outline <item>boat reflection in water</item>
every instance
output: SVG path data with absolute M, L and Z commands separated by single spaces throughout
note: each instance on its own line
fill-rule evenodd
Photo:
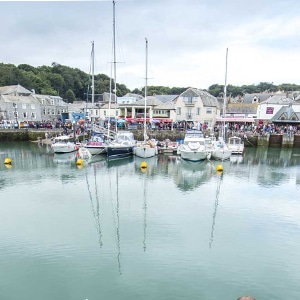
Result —
M 231 155 L 230 158 L 230 162 L 234 164 L 239 164 L 243 162 L 244 155 L 241 155 L 237 154 L 235 155 Z
M 207 161 L 195 162 L 187 161 L 180 158 L 178 165 L 178 173 L 176 179 L 176 183 L 179 189 L 185 191 L 192 190 L 196 188 L 210 180 L 214 166 L 211 162 Z
M 68 153 L 58 153 L 60 154 L 54 153 L 52 157 L 53 157 L 53 161 L 56 163 L 60 163 L 64 164 L 69 163 L 75 163 L 77 159 L 77 152 L 72 152 Z

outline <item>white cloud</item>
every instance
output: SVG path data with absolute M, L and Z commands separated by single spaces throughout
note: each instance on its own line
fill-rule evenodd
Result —
M 225 68 L 225 50 L 229 47 L 228 74 L 228 83 L 233 85 L 256 84 L 262 81 L 278 83 L 299 83 L 298 72 L 300 66 L 299 53 L 299 43 L 300 21 L 298 14 L 300 4 L 296 0 L 280 1 L 262 0 L 246 1 L 225 1 L 167 0 L 141 1 L 116 1 L 117 53 L 117 61 L 124 62 L 117 65 L 117 81 L 126 85 L 131 89 L 144 86 L 145 62 L 145 49 L 144 38 L 149 37 L 149 85 L 208 88 L 212 83 L 224 84 Z M 1 59 L 3 63 L 42 65 L 51 65 L 52 61 L 89 72 L 91 41 L 95 40 L 96 65 L 95 72 L 110 75 L 110 62 L 112 58 L 112 1 L 82 1 L 48 2 L 34 1 L 32 2 L 0 2 L 0 10 L 8 13 L 2 14 L 0 27 Z

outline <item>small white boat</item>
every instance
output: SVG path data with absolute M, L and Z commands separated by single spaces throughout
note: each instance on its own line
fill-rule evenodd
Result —
M 213 142 L 213 148 L 211 152 L 211 158 L 215 160 L 226 160 L 230 158 L 231 154 L 231 150 L 230 150 L 225 142 L 222 137 L 219 137 L 218 140 L 214 141 Z
M 185 133 L 184 143 L 179 145 L 178 146 L 177 150 L 177 154 L 180 154 L 181 158 L 186 160 L 193 161 L 200 161 L 205 160 L 210 158 L 210 151 L 206 145 L 206 142 L 203 134 L 202 131 L 198 130 L 187 130 L 186 135 Z
M 232 154 L 243 154 L 244 150 L 244 143 L 242 139 L 240 137 L 236 136 L 233 136 L 228 139 L 228 143 L 227 145 L 229 149 L 230 149 Z
M 72 139 L 68 136 L 64 135 L 63 136 L 59 136 L 54 138 L 54 142 L 55 143 L 51 144 L 51 148 L 54 153 L 68 153 L 77 151 L 79 148 L 79 146 L 74 142 L 70 140 Z
M 106 153 L 106 142 L 104 138 L 104 135 L 99 133 L 93 132 L 92 133 L 90 138 L 84 146 L 87 150 L 88 149 L 92 156 L 93 155 L 97 155 Z
M 137 143 L 133 150 L 134 155 L 135 155 L 142 158 L 149 158 L 154 156 L 158 154 L 158 149 L 154 142 L 150 140 L 147 141 L 139 142 L 137 142 Z
M 145 87 L 144 108 L 144 129 L 143 127 L 144 133 L 144 141 L 138 142 L 137 143 L 133 150 L 133 153 L 137 156 L 143 158 L 149 158 L 154 156 L 158 154 L 158 149 L 156 144 L 152 141 L 148 139 L 147 132 L 147 125 L 146 121 L 147 111 L 147 70 L 148 52 L 148 41 L 146 37 L 146 66 Z

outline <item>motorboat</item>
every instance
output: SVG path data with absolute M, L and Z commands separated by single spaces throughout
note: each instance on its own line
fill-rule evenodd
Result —
M 135 141 L 133 133 L 129 131 L 121 131 L 117 132 L 114 140 L 108 142 L 106 149 L 107 157 L 110 158 L 120 158 L 129 156 L 133 155 L 133 150 L 136 145 L 136 141 Z
M 66 135 L 62 135 L 54 138 L 54 143 L 51 144 L 51 148 L 54 153 L 68 153 L 77 151 L 79 148 L 79 146 L 73 141 L 72 141 L 70 137 Z
M 235 136 L 229 137 L 227 145 L 229 149 L 230 149 L 232 154 L 243 154 L 244 150 L 244 143 L 241 137 Z
M 177 154 L 180 154 L 181 158 L 186 160 L 193 161 L 200 161 L 205 160 L 210 158 L 210 151 L 208 147 L 206 145 L 206 141 L 202 132 L 203 131 L 197 130 L 192 130 L 187 130 L 185 136 L 183 144 L 178 145 L 177 152 Z

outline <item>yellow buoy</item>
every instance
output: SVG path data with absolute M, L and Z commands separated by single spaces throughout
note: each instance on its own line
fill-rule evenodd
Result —
M 142 162 L 140 166 L 142 169 L 147 168 L 147 163 L 146 162 Z
M 223 166 L 220 164 L 219 163 L 216 167 L 216 171 L 221 172 L 223 171 Z
M 12 161 L 10 158 L 5 158 L 4 163 L 4 164 L 9 165 L 13 162 Z
M 81 166 L 83 165 L 83 160 L 81 159 L 77 159 L 76 164 L 76 165 Z

